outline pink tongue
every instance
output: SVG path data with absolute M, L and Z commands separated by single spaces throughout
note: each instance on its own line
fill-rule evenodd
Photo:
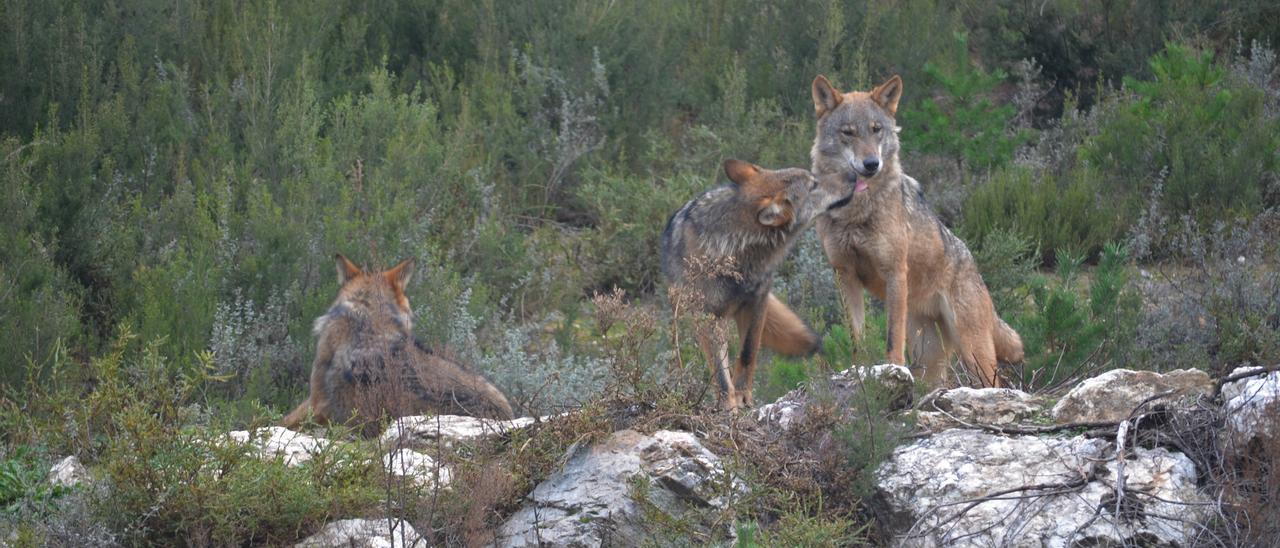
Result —
M 861 192 L 867 190 L 868 186 L 866 180 L 860 178 L 856 180 L 855 188 L 855 192 Z

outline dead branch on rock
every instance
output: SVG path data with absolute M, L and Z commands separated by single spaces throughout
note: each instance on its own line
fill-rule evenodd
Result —
M 1273 372 L 1280 371 L 1280 364 L 1271 366 L 1229 375 L 1221 378 L 1215 381 L 1215 387 L 1213 393 L 1215 397 L 1220 396 L 1223 387 L 1227 384 L 1241 380 L 1255 377 L 1268 375 Z
M 930 509 L 912 525 L 911 532 L 922 525 L 931 515 L 953 506 L 963 507 L 920 533 L 908 533 L 908 537 L 923 537 L 934 533 L 950 523 L 947 535 L 965 514 L 984 503 L 1000 500 L 1035 499 L 1079 492 L 1097 478 L 1097 471 L 1105 461 L 1116 462 L 1116 480 L 1113 485 L 1114 506 L 1111 513 L 1117 520 L 1126 517 L 1137 518 L 1143 514 L 1142 503 L 1136 500 L 1136 496 L 1143 493 L 1126 491 L 1125 466 L 1128 446 L 1141 420 L 1152 412 L 1143 410 L 1153 402 L 1174 395 L 1177 391 L 1164 391 L 1148 397 L 1138 402 L 1123 421 L 1104 421 L 1082 422 L 1040 427 L 994 425 L 964 421 L 937 406 L 935 398 L 927 398 L 930 407 L 964 427 L 1002 434 L 1043 434 L 1079 428 L 1099 428 L 1114 429 L 1115 450 L 1113 455 L 1080 472 L 1080 476 L 1070 481 L 1027 485 L 990 493 L 981 497 L 940 504 Z M 1089 520 L 1077 528 L 1073 536 L 1084 530 L 1102 516 L 1102 511 L 1112 501 L 1103 499 Z M 992 527 L 994 523 L 980 530 L 966 533 L 965 537 L 976 535 Z
M 915 522 L 905 537 L 910 538 L 927 536 L 947 525 L 958 521 L 971 510 L 984 503 L 1005 500 L 1019 500 L 1034 499 L 1071 493 L 1080 491 L 1097 477 L 1095 470 L 1091 468 L 1082 472 L 1080 477 L 1069 481 L 1026 485 L 999 491 L 975 498 L 940 504 L 931 508 Z M 946 508 L 959 505 L 964 505 L 959 510 L 925 530 L 918 533 L 911 533 L 933 514 Z

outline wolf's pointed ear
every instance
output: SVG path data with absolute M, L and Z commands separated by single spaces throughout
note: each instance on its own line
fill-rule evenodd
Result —
M 903 91 L 903 84 L 899 75 L 894 75 L 871 92 L 871 96 L 872 100 L 883 108 L 892 116 L 896 116 L 896 110 Z
M 389 282 L 402 289 L 408 284 L 412 277 L 415 261 L 412 257 L 404 260 L 394 267 L 385 272 L 384 275 Z
M 362 270 L 340 253 L 335 255 L 336 268 L 339 284 L 343 285 L 353 278 L 361 274 Z
M 815 116 L 819 118 L 836 107 L 840 104 L 842 95 L 834 87 L 824 75 L 818 75 L 813 81 L 811 91 L 815 109 Z
M 751 163 L 735 159 L 728 159 L 723 163 L 723 168 L 729 179 L 735 183 L 743 184 L 759 173 L 759 168 Z

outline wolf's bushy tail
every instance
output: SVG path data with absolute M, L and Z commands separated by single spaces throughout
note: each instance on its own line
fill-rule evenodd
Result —
M 1001 319 L 997 318 L 997 324 L 993 334 L 993 338 L 997 360 L 1003 363 L 1021 363 L 1024 359 L 1024 348 L 1019 334 Z
M 806 325 L 804 321 L 773 294 L 769 294 L 766 300 L 764 318 L 765 324 L 762 331 L 763 346 L 789 356 L 807 356 L 816 353 L 820 348 L 820 338 Z

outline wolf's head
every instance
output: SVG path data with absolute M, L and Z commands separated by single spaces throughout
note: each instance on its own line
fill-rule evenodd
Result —
M 729 159 L 724 164 L 725 173 L 736 186 L 738 200 L 746 206 L 743 210 L 754 216 L 754 223 L 767 228 L 787 229 L 805 226 L 817 216 L 827 211 L 848 203 L 852 188 L 838 177 L 817 178 L 807 170 L 795 168 L 769 170 L 741 160 Z
M 338 253 L 335 257 L 338 280 L 341 286 L 334 303 L 326 314 L 317 319 L 314 329 L 318 333 L 324 329 L 330 319 L 339 316 L 354 316 L 379 328 L 391 329 L 404 334 L 412 334 L 412 312 L 404 290 L 412 275 L 414 259 L 406 259 L 394 267 L 382 272 L 368 273 L 342 255 Z
M 902 93 L 902 79 L 896 75 L 869 92 L 855 92 L 842 93 L 833 87 L 825 76 L 818 75 L 812 83 L 812 94 L 817 120 L 817 129 L 811 155 L 813 172 L 822 175 L 840 173 L 855 185 L 855 193 L 864 191 L 873 186 L 877 175 L 891 169 L 897 169 L 896 162 L 899 144 L 895 119 L 896 109 Z

